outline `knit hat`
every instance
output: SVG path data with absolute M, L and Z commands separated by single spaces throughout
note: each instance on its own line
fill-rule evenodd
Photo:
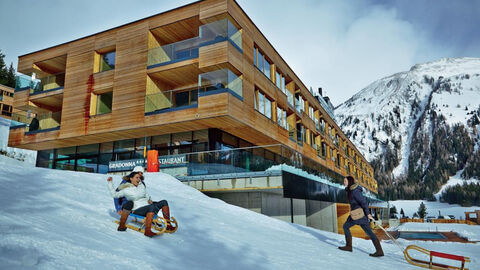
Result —
M 141 166 L 137 166 L 131 171 L 134 172 L 140 172 L 144 173 L 144 168 Z

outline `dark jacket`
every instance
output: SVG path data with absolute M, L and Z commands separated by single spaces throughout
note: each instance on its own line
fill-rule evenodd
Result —
M 354 210 L 358 208 L 363 208 L 365 216 L 360 219 L 356 220 L 351 220 L 356 224 L 368 224 L 369 222 L 368 217 L 366 216 L 370 214 L 368 206 L 368 203 L 366 199 L 363 195 L 362 192 L 363 190 L 361 186 L 357 185 L 357 186 L 353 188 L 350 192 L 351 192 L 349 202 L 351 211 L 352 210 Z M 348 198 L 348 190 L 347 192 L 347 200 Z M 350 215 L 348 219 L 351 219 Z

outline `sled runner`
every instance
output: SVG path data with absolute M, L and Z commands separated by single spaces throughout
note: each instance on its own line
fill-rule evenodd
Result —
M 162 217 L 155 215 L 152 222 L 152 230 L 156 235 L 160 235 L 164 233 L 175 233 L 178 228 L 178 224 L 175 218 L 171 216 L 170 220 L 167 220 Z M 125 226 L 130 229 L 143 233 L 145 233 L 145 217 L 133 214 L 130 214 Z M 173 228 L 173 230 L 167 230 L 167 225 L 171 225 Z M 115 223 L 119 224 L 119 220 L 116 220 Z
M 404 251 L 404 255 L 406 260 L 410 263 L 417 266 L 426 268 L 431 269 L 439 269 L 443 270 L 448 269 L 461 269 L 468 270 L 468 268 L 464 268 L 466 262 L 470 262 L 470 258 L 462 256 L 432 251 L 419 247 L 415 245 L 409 245 Z M 433 262 L 433 257 L 436 257 L 454 260 L 462 262 L 460 267 L 454 266 L 438 263 Z M 408 251 L 412 249 L 418 251 L 425 254 L 429 256 L 430 260 L 428 261 L 421 260 L 412 258 Z

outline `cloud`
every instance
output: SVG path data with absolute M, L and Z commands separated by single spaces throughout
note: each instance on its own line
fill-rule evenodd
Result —
M 423 5 L 415 4 L 415 16 L 409 16 L 409 6 L 403 3 L 385 4 L 380 1 L 356 0 L 316 1 L 312 0 L 296 1 L 244 1 L 239 3 L 307 87 L 322 87 L 331 98 L 334 105 L 338 105 L 377 79 L 408 69 L 416 63 L 434 60 L 439 58 L 461 56 L 458 48 L 463 48 L 478 56 L 478 46 L 446 43 L 438 37 L 438 25 L 446 25 L 445 18 L 449 11 L 447 6 L 430 6 L 430 2 Z M 456 21 L 455 27 L 468 28 L 467 19 L 464 23 Z M 472 31 L 463 29 L 459 35 Z M 427 11 L 436 11 L 439 15 L 431 14 Z M 462 15 L 469 12 L 456 12 Z M 449 33 L 453 31 L 450 27 Z M 431 33 L 437 31 L 436 35 Z

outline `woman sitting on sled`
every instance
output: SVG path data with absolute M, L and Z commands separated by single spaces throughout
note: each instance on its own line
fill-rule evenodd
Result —
M 153 202 L 146 191 L 145 185 L 141 184 L 141 175 L 137 172 L 133 172 L 128 175 L 128 179 L 127 183 L 121 184 L 118 188 L 118 193 L 113 186 L 112 177 L 108 177 L 107 181 L 108 183 L 108 188 L 113 198 L 125 197 L 128 201 L 123 205 L 121 215 L 120 223 L 117 230 L 120 231 L 125 231 L 126 227 L 125 225 L 128 217 L 131 211 L 137 215 L 146 217 L 145 222 L 145 236 L 151 237 L 155 235 L 151 230 L 152 223 L 154 215 L 158 213 L 161 209 L 165 219 L 170 221 L 170 216 L 168 204 L 166 200 L 164 200 L 157 202 Z M 166 229 L 170 230 L 174 229 L 169 223 Z

